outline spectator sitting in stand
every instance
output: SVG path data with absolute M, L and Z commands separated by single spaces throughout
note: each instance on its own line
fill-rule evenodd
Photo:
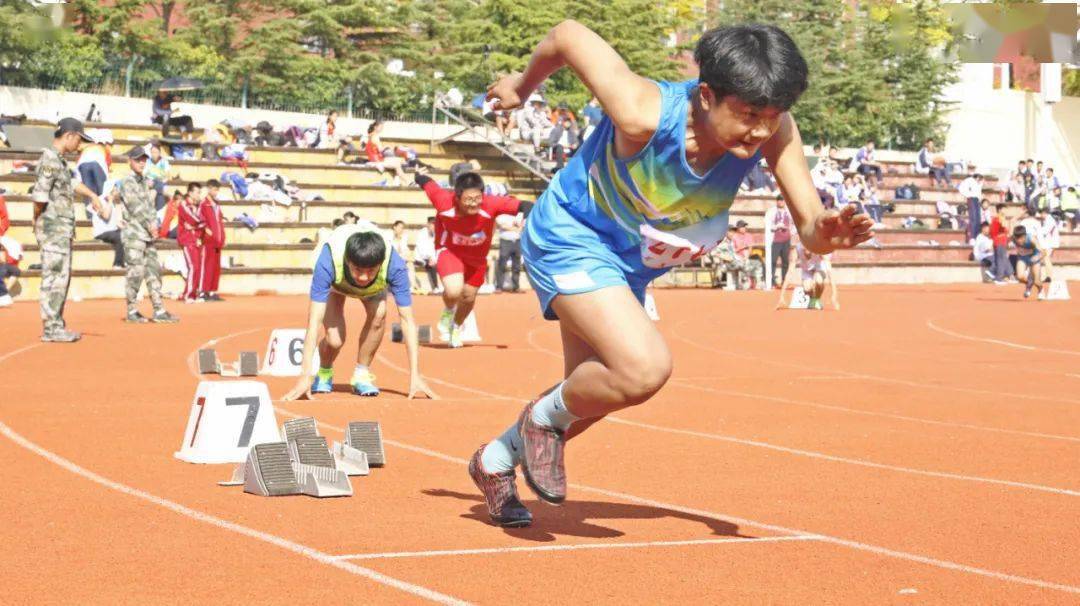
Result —
M 0 308 L 12 306 L 13 302 L 12 293 L 19 290 L 17 286 L 21 271 L 17 265 L 22 255 L 21 248 L 13 239 L 2 235 L 2 230 L 0 230 Z M 0 197 L 0 206 L 4 203 Z
M 861 190 L 860 195 L 859 202 L 863 209 L 875 222 L 874 229 L 880 229 L 885 227 L 882 221 L 884 210 L 880 202 L 879 192 L 876 187 L 869 187 Z
M 1080 194 L 1078 194 L 1074 186 L 1069 186 L 1066 190 L 1062 192 L 1060 206 L 1062 212 L 1070 224 L 1070 229 L 1075 231 L 1080 223 Z
M 341 220 L 343 224 L 354 224 L 358 223 L 359 219 L 358 215 L 357 215 L 351 211 L 347 211 L 343 216 Z M 339 225 L 334 225 L 335 228 Z
M 549 140 L 553 158 L 556 163 L 553 171 L 556 172 L 564 166 L 568 157 L 573 155 L 579 147 L 578 133 L 576 123 L 566 118 L 562 118 L 555 126 L 552 131 Z
M 155 205 L 156 210 L 160 210 L 166 205 L 165 186 L 170 177 L 169 172 L 171 166 L 169 161 L 162 153 L 160 146 L 157 144 L 150 144 L 150 156 L 147 162 L 144 174 L 151 182 L 156 192 Z
M 951 167 L 943 156 L 936 153 L 935 145 L 933 138 L 927 138 L 918 154 L 914 169 L 917 174 L 929 174 L 932 186 L 938 186 L 951 189 Z
M 1024 203 L 1025 199 L 1025 184 L 1024 177 L 1025 173 L 1021 172 L 1016 172 L 1011 178 L 1004 191 L 1006 201 L 1016 203 Z
M 377 168 L 380 173 L 388 171 L 392 173 L 392 179 L 391 186 L 400 187 L 405 176 L 402 158 L 394 156 L 384 156 L 380 136 L 383 126 L 382 120 L 376 120 L 368 127 L 368 138 L 365 148 L 368 163 Z M 380 185 L 386 185 L 385 179 Z
M 973 247 L 973 257 L 976 262 L 980 264 L 984 282 L 990 282 L 994 281 L 993 265 L 994 259 L 994 244 L 990 235 L 990 224 L 985 221 L 981 223 L 978 236 L 975 239 Z
M 115 207 L 119 192 L 116 188 L 116 180 L 109 180 L 103 186 L 100 198 L 101 212 L 97 213 L 93 211 L 91 205 L 87 204 L 87 210 L 91 220 L 92 234 L 95 239 L 108 244 L 113 247 L 114 255 L 112 268 L 125 268 L 124 257 L 124 250 L 121 232 L 121 211 Z
M 524 141 L 532 143 L 535 152 L 539 154 L 541 143 L 549 138 L 554 126 L 551 122 L 549 113 L 545 108 L 544 98 L 535 92 L 528 99 L 528 105 L 519 112 L 518 121 L 520 136 Z
M 866 144 L 857 151 L 850 165 L 849 170 L 855 171 L 868 178 L 868 183 L 875 187 L 879 186 L 882 180 L 882 168 L 876 161 L 874 153 L 875 151 L 875 142 L 872 140 L 867 140 Z
M 939 229 L 959 229 L 959 219 L 956 207 L 940 198 L 935 204 L 939 220 Z
M 495 99 L 483 101 L 481 112 L 484 118 L 490 122 L 494 123 L 503 141 L 510 139 L 511 131 L 517 125 L 512 111 L 498 110 L 494 109 Z
M 158 91 L 152 102 L 152 123 L 161 124 L 161 138 L 168 138 L 172 127 L 179 127 L 183 139 L 189 139 L 194 130 L 192 118 L 183 114 L 172 107 L 173 103 L 183 99 L 179 96 L 167 91 Z
M 280 147 L 286 145 L 285 137 L 281 134 L 274 131 L 272 126 L 269 122 L 264 120 L 259 122 L 255 127 L 255 134 L 253 142 L 256 146 L 266 147 L 267 146 Z
M 318 148 L 327 149 L 333 148 L 338 142 L 336 122 L 338 115 L 337 110 L 330 110 L 327 115 L 326 119 L 320 124 L 317 146 Z
M 1062 184 L 1059 178 L 1055 174 L 1053 168 L 1047 167 L 1044 174 L 1043 181 L 1044 192 L 1050 192 L 1057 188 L 1061 188 Z
M 340 138 L 336 152 L 337 161 L 339 165 L 362 164 L 366 162 L 365 158 L 360 156 L 360 150 L 354 145 L 355 141 L 354 137 L 345 135 Z

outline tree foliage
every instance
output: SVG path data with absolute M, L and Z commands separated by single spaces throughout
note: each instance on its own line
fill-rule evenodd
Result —
M 468 96 L 481 92 L 500 74 L 524 70 L 533 48 L 553 25 L 568 17 L 580 20 L 609 42 L 636 72 L 654 79 L 679 79 L 682 68 L 669 37 L 677 31 L 692 45 L 694 35 L 713 25 L 751 21 L 781 24 L 799 44 L 811 68 L 811 87 L 794 110 L 805 139 L 852 145 L 872 136 L 885 144 L 912 147 L 939 130 L 943 108 L 939 94 L 952 77 L 953 67 L 935 59 L 951 38 L 937 0 L 921 0 L 900 4 L 885 0 L 865 0 L 855 9 L 841 0 L 724 0 L 721 10 L 708 14 L 697 0 L 247 0 L 72 0 L 68 6 L 69 28 L 49 29 L 42 11 L 25 2 L 0 1 L 0 76 L 8 83 L 77 88 L 99 87 L 104 80 L 122 81 L 130 71 L 137 93 L 168 76 L 190 76 L 208 83 L 205 93 L 238 102 L 243 94 L 254 105 L 320 110 L 346 107 L 348 98 L 358 107 L 384 112 L 407 113 L 428 111 L 434 93 L 456 86 Z M 581 107 L 590 95 L 571 70 L 562 70 L 547 81 L 544 92 L 550 100 Z M 391 59 L 402 61 L 407 74 L 390 73 L 386 68 Z

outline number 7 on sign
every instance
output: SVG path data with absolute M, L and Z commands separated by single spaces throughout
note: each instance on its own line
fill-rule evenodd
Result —
M 226 406 L 248 406 L 248 410 L 244 422 L 237 447 L 248 447 L 260 407 L 260 399 L 256 396 L 250 396 L 248 397 L 240 397 L 226 398 L 225 401 Z

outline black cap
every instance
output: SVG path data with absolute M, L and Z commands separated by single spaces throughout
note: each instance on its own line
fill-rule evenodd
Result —
M 127 157 L 132 160 L 137 160 L 143 158 L 148 158 L 149 155 L 144 146 L 136 146 L 127 152 Z
M 738 220 L 735 225 L 736 228 L 747 227 L 748 225 L 746 221 L 742 220 Z
M 83 141 L 88 142 L 94 142 L 85 132 L 83 123 L 77 119 L 68 117 L 70 118 L 64 118 L 59 121 L 55 132 L 55 136 L 58 137 L 66 133 L 73 132 L 79 134 Z

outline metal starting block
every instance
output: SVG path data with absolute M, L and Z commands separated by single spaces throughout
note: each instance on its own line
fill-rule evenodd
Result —
M 292 468 L 295 475 L 295 481 L 301 493 L 307 495 L 315 497 L 331 497 L 352 496 L 353 492 L 351 484 L 345 472 L 332 468 L 320 466 L 300 464 L 293 464 Z M 327 457 L 332 461 L 327 451 Z M 324 438 L 322 444 L 326 446 Z
M 291 442 L 266 443 L 253 446 L 249 452 L 248 460 L 234 470 L 232 479 L 218 484 L 225 486 L 243 485 L 245 492 L 262 496 L 280 496 L 301 494 L 318 497 L 352 496 L 353 490 L 346 473 L 335 468 L 335 462 L 326 445 L 326 440 L 321 436 L 302 436 Z
M 257 352 L 249 351 L 241 351 L 239 359 L 239 372 L 240 376 L 257 376 L 259 372 L 259 358 Z
M 327 443 L 326 438 L 322 436 L 312 436 L 302 436 L 288 442 L 290 458 L 294 464 L 322 467 L 336 469 L 336 465 Z
M 370 474 L 370 468 L 367 455 L 364 451 L 358 450 L 347 445 L 336 442 L 335 441 L 331 452 L 335 462 L 336 468 L 350 476 L 358 475 L 365 476 Z
M 349 423 L 345 436 L 345 445 L 366 453 L 369 466 L 376 467 L 385 466 L 385 456 L 380 423 L 368 421 L 355 421 Z
M 264 496 L 279 496 L 300 494 L 301 490 L 289 457 L 287 442 L 256 444 L 251 448 L 242 472 L 244 491 L 253 494 Z
M 215 349 L 202 349 L 198 351 L 198 368 L 200 374 L 220 374 L 221 370 L 221 366 L 218 360 Z
M 431 325 L 418 325 L 418 342 L 424 344 L 431 343 L 432 339 L 431 334 Z M 392 342 L 400 343 L 404 342 L 404 338 L 403 331 L 399 323 L 393 323 L 391 329 L 391 338 Z
M 282 433 L 287 442 L 291 442 L 301 437 L 316 437 L 320 435 L 317 428 L 316 420 L 312 417 L 304 417 L 290 420 L 285 422 L 282 426 Z
M 218 374 L 231 377 L 246 376 L 258 376 L 258 354 L 254 352 L 241 352 L 238 362 L 234 364 L 222 364 L 219 360 L 215 349 L 204 349 L 198 351 L 198 365 L 200 374 Z

